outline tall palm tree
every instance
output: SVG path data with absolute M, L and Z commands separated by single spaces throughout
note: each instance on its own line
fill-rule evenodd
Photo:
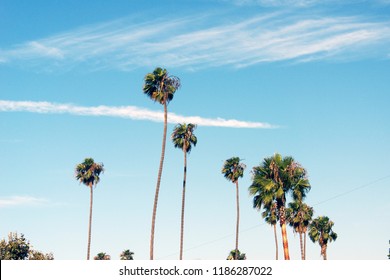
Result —
M 291 194 L 294 200 L 302 200 L 310 189 L 310 185 L 306 175 L 306 170 L 291 157 L 283 157 L 279 154 L 275 154 L 274 156 L 266 158 L 263 161 L 259 166 L 253 168 L 253 181 L 249 191 L 253 195 L 258 195 L 267 197 L 267 203 L 276 202 L 276 213 L 277 213 L 282 234 L 284 256 L 285 260 L 290 260 L 286 227 L 286 215 L 285 211 L 287 194 Z
M 181 148 L 184 154 L 184 173 L 183 180 L 182 197 L 181 220 L 181 224 L 180 247 L 180 261 L 183 257 L 183 251 L 184 229 L 184 222 L 185 200 L 186 183 L 187 165 L 187 153 L 190 153 L 192 146 L 196 146 L 197 142 L 197 137 L 192 133 L 197 126 L 191 123 L 187 124 L 184 123 L 176 125 L 172 134 L 171 137 L 175 148 Z
M 313 213 L 313 208 L 309 206 L 301 201 L 294 201 L 288 204 L 289 208 L 286 209 L 286 214 L 288 222 L 289 220 L 289 224 L 293 229 L 293 230 L 299 234 L 300 241 L 301 257 L 302 261 L 306 259 L 306 235 L 307 229 L 312 219 Z M 302 236 L 304 236 L 304 242 L 302 237 Z
M 150 241 L 150 259 L 153 260 L 154 256 L 154 244 L 155 224 L 158 200 L 162 173 L 165 154 L 166 139 L 167 131 L 167 118 L 168 114 L 167 107 L 168 103 L 172 100 L 176 91 L 180 86 L 180 79 L 174 76 L 170 76 L 167 70 L 159 67 L 157 67 L 153 72 L 146 75 L 144 79 L 143 93 L 147 95 L 151 99 L 156 102 L 159 102 L 164 108 L 164 125 L 162 145 L 160 161 L 158 172 L 155 195 L 152 216 L 151 234 Z
M 124 250 L 120 255 L 120 260 L 134 260 L 133 256 L 134 254 L 134 252 L 132 252 L 128 249 L 126 250 Z
M 85 185 L 90 188 L 90 202 L 89 221 L 88 236 L 87 259 L 88 261 L 90 258 L 91 234 L 92 219 L 93 197 L 93 188 L 99 183 L 100 179 L 100 174 L 104 171 L 104 167 L 103 163 L 95 163 L 92 158 L 85 158 L 83 162 L 77 165 L 75 169 L 75 176 L 77 180 Z
M 321 256 L 322 254 L 324 260 L 327 260 L 327 246 L 328 242 L 336 241 L 337 237 L 337 235 L 333 230 L 332 228 L 334 224 L 334 222 L 330 220 L 327 216 L 319 216 L 310 223 L 309 228 L 309 235 L 310 239 L 314 242 L 318 242 L 321 247 Z
M 236 187 L 236 207 L 237 211 L 236 226 L 236 235 L 235 250 L 236 254 L 235 258 L 237 261 L 238 257 L 238 253 L 239 251 L 238 249 L 239 227 L 239 219 L 240 215 L 239 208 L 239 190 L 238 179 L 243 177 L 243 173 L 245 168 L 246 168 L 246 165 L 240 162 L 242 160 L 238 157 L 233 157 L 225 161 L 222 169 L 222 173 L 226 179 L 232 182 Z

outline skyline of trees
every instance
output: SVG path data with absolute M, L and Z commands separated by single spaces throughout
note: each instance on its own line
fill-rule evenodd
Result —
M 278 244 L 276 224 L 280 223 L 284 257 L 285 261 L 290 259 L 286 225 L 292 226 L 294 232 L 299 234 L 300 241 L 301 259 L 306 260 L 306 234 L 309 228 L 309 234 L 311 241 L 320 243 L 321 249 L 321 255 L 326 259 L 327 242 L 336 241 L 337 235 L 332 230 L 333 222 L 328 219 L 327 223 L 323 222 L 327 216 L 312 220 L 313 208 L 303 202 L 311 187 L 308 179 L 306 170 L 290 156 L 283 157 L 277 153 L 272 156 L 264 158 L 260 165 L 252 168 L 252 183 L 249 188 L 249 194 L 253 196 L 253 207 L 259 211 L 263 210 L 261 217 L 274 228 L 274 233 L 276 252 L 275 258 L 278 259 Z M 154 260 L 154 244 L 155 226 L 159 193 L 163 169 L 167 132 L 167 121 L 168 113 L 167 106 L 173 98 L 175 93 L 181 86 L 180 79 L 170 75 L 166 69 L 156 67 L 152 73 L 148 73 L 144 78 L 143 93 L 155 102 L 159 102 L 164 108 L 164 124 L 162 146 L 153 206 L 150 241 L 150 259 Z M 197 138 L 193 133 L 196 128 L 196 124 L 176 124 L 173 130 L 171 137 L 174 147 L 183 150 L 184 160 L 181 215 L 179 260 L 183 259 L 185 198 L 187 167 L 187 155 L 197 143 Z M 90 199 L 88 233 L 87 254 L 87 260 L 90 259 L 92 228 L 93 190 L 100 181 L 100 174 L 104 172 L 104 163 L 97 163 L 91 158 L 85 158 L 83 162 L 75 166 L 75 178 L 90 189 Z M 239 178 L 243 177 L 246 166 L 239 157 L 232 157 L 224 161 L 221 172 L 225 178 L 234 184 L 236 188 L 236 218 L 235 247 L 233 251 L 235 260 L 240 259 L 239 242 L 240 208 L 239 199 Z M 132 259 L 133 252 L 127 250 L 122 252 L 124 258 Z M 38 251 L 34 253 L 37 258 L 46 257 Z M 99 253 L 96 257 L 104 256 Z M 288 199 L 293 199 L 289 204 Z

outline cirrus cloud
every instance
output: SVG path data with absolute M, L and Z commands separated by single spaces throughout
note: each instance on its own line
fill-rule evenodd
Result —
M 356 16 L 331 16 L 299 14 L 284 12 L 271 12 L 243 18 L 233 18 L 228 22 L 220 16 L 211 15 L 193 16 L 177 18 L 161 18 L 149 20 L 122 19 L 80 28 L 45 38 L 23 43 L 12 47 L 0 49 L 0 63 L 11 63 L 43 69 L 69 69 L 82 65 L 92 70 L 113 69 L 125 71 L 140 67 L 162 65 L 169 67 L 182 67 L 190 69 L 225 66 L 238 67 L 246 67 L 256 64 L 285 61 L 303 62 L 333 58 L 376 56 L 385 57 L 389 51 L 390 35 L 390 22 L 370 17 Z M 293 3 L 308 3 L 313 1 L 300 0 Z

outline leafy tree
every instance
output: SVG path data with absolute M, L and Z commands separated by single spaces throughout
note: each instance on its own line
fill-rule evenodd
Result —
M 85 185 L 90 188 L 90 201 L 89 222 L 88 237 L 87 256 L 87 260 L 91 259 L 90 258 L 91 234 L 92 219 L 93 197 L 93 190 L 94 188 L 100 180 L 100 174 L 104 172 L 103 164 L 95 163 L 92 158 L 85 158 L 84 162 L 77 165 L 75 169 L 75 176 L 77 180 Z
M 324 260 L 327 260 L 327 248 L 328 242 L 336 241 L 337 237 L 337 235 L 333 230 L 332 228 L 334 224 L 334 222 L 330 220 L 327 216 L 319 216 L 310 223 L 309 228 L 309 235 L 310 239 L 315 243 L 318 242 L 321 247 L 321 256 L 322 254 Z
M 192 133 L 197 126 L 191 123 L 187 124 L 184 123 L 176 125 L 172 134 L 171 137 L 175 148 L 178 148 L 182 150 L 184 155 L 184 173 L 183 180 L 182 197 L 181 220 L 180 246 L 180 255 L 179 259 L 182 260 L 183 258 L 183 251 L 184 229 L 184 223 L 185 201 L 186 184 L 187 164 L 187 153 L 190 153 L 192 146 L 196 146 L 197 142 L 197 137 Z
M 231 250 L 226 260 L 246 260 L 246 254 L 244 253 L 242 253 L 238 250 Z
M 0 240 L 0 259 L 3 260 L 54 260 L 54 257 L 52 253 L 45 254 L 37 250 L 33 250 L 31 246 L 29 240 L 28 242 L 22 233 L 20 236 L 15 232 L 15 233 L 10 232 L 8 235 L 8 242 L 4 239 Z
M 281 228 L 284 253 L 285 260 L 290 260 L 286 227 L 286 203 L 287 195 L 291 194 L 294 200 L 302 200 L 311 187 L 307 178 L 305 169 L 291 157 L 283 157 L 279 154 L 275 154 L 274 156 L 266 158 L 263 161 L 259 166 L 254 167 L 252 171 L 253 175 L 253 181 L 249 189 L 251 195 L 258 196 L 259 201 L 257 204 L 266 208 L 272 203 L 276 203 L 276 210 Z
M 14 233 L 10 232 L 8 235 L 8 240 L 7 242 L 4 238 L 0 242 L 0 254 L 1 260 L 26 260 L 28 257 L 30 250 L 30 242 L 24 237 L 24 233 L 19 236 L 16 232 Z
M 239 250 L 238 250 L 239 228 L 239 220 L 240 216 L 239 205 L 239 190 L 238 179 L 243 177 L 243 173 L 245 168 L 246 168 L 246 165 L 240 162 L 242 160 L 238 157 L 232 157 L 224 162 L 222 169 L 222 173 L 226 179 L 232 182 L 236 187 L 236 207 L 237 211 L 236 226 L 236 235 L 235 252 L 237 252 L 236 257 L 237 260 L 239 258 L 238 254 Z
M 54 260 L 54 257 L 52 253 L 50 253 L 46 254 L 36 250 L 30 250 L 28 259 L 31 260 Z
M 166 139 L 167 131 L 167 120 L 168 112 L 167 107 L 168 103 L 172 100 L 176 91 L 180 86 L 180 79 L 174 76 L 170 76 L 167 70 L 159 67 L 157 67 L 153 72 L 146 75 L 144 79 L 143 93 L 147 95 L 151 99 L 156 102 L 159 102 L 164 108 L 164 126 L 163 135 L 162 146 L 159 169 L 158 172 L 156 187 L 152 217 L 151 235 L 150 242 L 150 259 L 153 260 L 154 256 L 154 244 L 155 224 L 158 200 L 162 173 L 165 154 Z
M 296 201 L 289 203 L 289 208 L 286 209 L 286 214 L 288 222 L 289 220 L 289 224 L 293 229 L 293 230 L 299 234 L 300 239 L 301 259 L 304 260 L 306 259 L 306 233 L 309 225 L 312 220 L 313 212 L 313 208 L 309 206 L 301 201 Z M 304 236 L 304 241 L 302 240 L 302 236 Z
M 94 260 L 111 260 L 111 256 L 106 254 L 107 253 L 101 252 L 97 254 L 94 258 Z
M 120 260 L 134 260 L 133 258 L 134 252 L 132 252 L 128 249 L 126 250 L 124 250 L 120 255 Z

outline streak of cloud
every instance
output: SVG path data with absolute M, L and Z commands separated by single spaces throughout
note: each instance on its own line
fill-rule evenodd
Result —
M 162 18 L 150 21 L 130 19 L 123 19 L 85 27 L 0 50 L 0 63 L 13 63 L 28 66 L 55 69 L 67 69 L 83 65 L 92 70 L 106 69 L 129 70 L 140 67 L 160 65 L 167 67 L 182 67 L 190 69 L 197 69 L 222 66 L 245 67 L 256 64 L 283 61 L 303 62 L 343 57 L 375 55 L 386 58 L 390 41 L 390 22 L 370 19 L 359 16 L 350 16 L 342 17 L 314 15 L 305 15 L 297 16 L 292 13 L 282 12 L 266 13 L 243 19 L 233 18 L 228 22 L 219 17 L 209 15 L 166 19 Z M 305 4 L 317 1 L 292 1 L 291 2 Z
M 44 199 L 30 196 L 11 196 L 9 197 L 0 197 L 0 208 L 3 208 L 17 206 L 33 206 L 40 205 L 46 202 L 48 202 Z
M 68 104 L 59 104 L 47 102 L 19 101 L 14 101 L 0 100 L 0 112 L 28 112 L 44 114 L 65 114 L 63 113 L 82 116 L 102 116 L 124 118 L 136 120 L 144 120 L 156 122 L 163 122 L 164 117 L 162 111 L 153 111 L 148 109 L 131 106 L 112 107 L 106 106 L 87 107 Z M 216 118 L 206 118 L 198 116 L 184 116 L 173 113 L 169 113 L 168 118 L 168 122 L 173 124 L 180 123 L 194 123 L 200 126 L 220 127 L 241 128 L 262 128 L 267 129 L 272 128 L 276 128 L 277 126 L 262 122 L 251 122 L 232 119 Z

